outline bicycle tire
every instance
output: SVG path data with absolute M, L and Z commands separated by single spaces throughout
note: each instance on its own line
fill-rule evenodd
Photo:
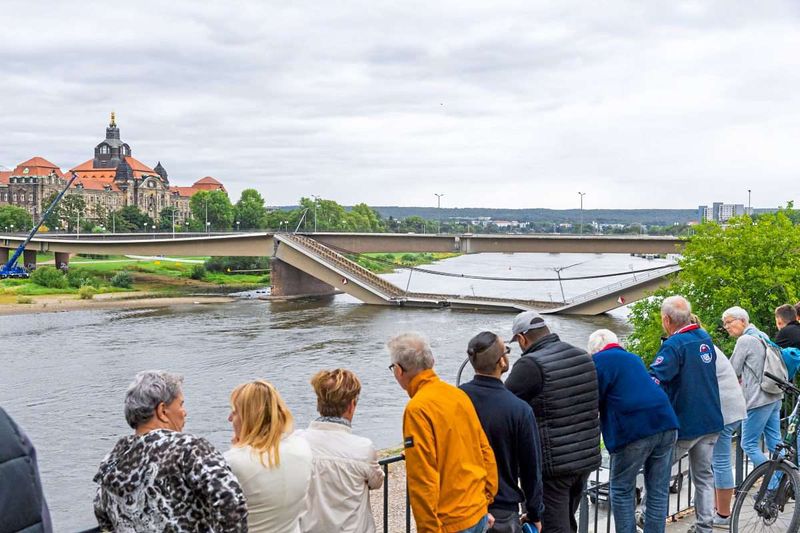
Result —
M 730 528 L 731 533 L 751 533 L 755 531 L 761 531 L 779 533 L 800 533 L 800 504 L 796 501 L 800 493 L 800 475 L 797 470 L 786 463 L 781 462 L 776 464 L 775 473 L 781 472 L 786 478 L 786 491 L 793 490 L 793 496 L 787 499 L 782 510 L 772 507 L 777 515 L 768 519 L 760 515 L 755 508 L 755 500 L 760 486 L 759 481 L 763 481 L 772 461 L 768 460 L 754 469 L 743 482 L 736 492 L 736 497 L 731 516 Z

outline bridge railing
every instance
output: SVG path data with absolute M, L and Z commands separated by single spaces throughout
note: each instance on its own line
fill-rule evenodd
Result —
M 638 285 L 645 281 L 656 279 L 681 270 L 679 265 L 676 264 L 672 265 L 668 265 L 661 269 L 636 275 L 606 286 L 587 292 L 566 300 L 565 305 L 572 305 L 589 301 L 601 296 L 607 295 L 620 290 Z

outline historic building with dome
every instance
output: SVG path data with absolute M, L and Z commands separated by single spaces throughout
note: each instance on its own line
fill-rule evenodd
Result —
M 209 176 L 200 179 L 190 186 L 174 186 L 170 184 L 167 171 L 160 161 L 152 168 L 133 157 L 130 145 L 122 141 L 113 112 L 104 138 L 94 149 L 94 157 L 72 168 L 66 173 L 46 159 L 38 156 L 23 162 L 10 171 L 0 171 L 0 205 L 13 205 L 25 208 L 36 221 L 47 206 L 41 204 L 51 194 L 62 189 L 73 172 L 78 176 L 67 194 L 83 197 L 86 207 L 84 215 L 87 219 L 105 220 L 109 212 L 128 206 L 135 206 L 154 220 L 158 220 L 160 212 L 167 207 L 176 207 L 175 222 L 182 224 L 191 217 L 189 202 L 192 195 L 200 191 L 221 190 L 227 194 L 225 187 L 217 180 Z

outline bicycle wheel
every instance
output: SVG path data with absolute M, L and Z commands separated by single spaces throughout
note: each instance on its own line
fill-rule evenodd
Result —
M 759 493 L 764 483 L 769 483 L 766 477 L 772 461 L 767 461 L 751 472 L 737 491 L 731 518 L 731 533 L 769 532 L 778 533 L 798 533 L 800 529 L 800 506 L 796 504 L 796 495 L 800 495 L 800 476 L 796 470 L 785 463 L 776 463 L 771 484 L 758 501 Z

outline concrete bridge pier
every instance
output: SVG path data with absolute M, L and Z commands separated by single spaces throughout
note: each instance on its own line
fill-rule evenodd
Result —
M 37 260 L 37 251 L 34 249 L 30 249 L 30 250 L 26 248 L 23 253 L 23 265 L 27 268 L 31 269 L 31 270 L 36 268 Z
M 62 266 L 67 267 L 69 266 L 70 253 L 66 252 L 55 252 L 55 259 L 54 263 L 56 268 L 61 268 Z
M 273 256 L 270 261 L 271 275 L 271 292 L 272 296 L 286 297 L 300 297 L 327 296 L 336 294 L 336 289 L 332 286 L 310 275 Z
M 4 264 L 7 263 L 8 259 L 9 259 L 11 250 L 8 248 L 1 248 L 0 246 L 0 264 Z

